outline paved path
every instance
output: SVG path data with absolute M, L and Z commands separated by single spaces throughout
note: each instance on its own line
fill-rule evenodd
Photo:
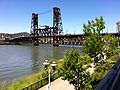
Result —
M 51 90 L 75 90 L 73 85 L 70 85 L 68 81 L 65 81 L 60 78 L 57 79 L 51 83 Z M 43 88 L 37 89 L 40 90 L 47 90 L 46 86 L 41 87 Z

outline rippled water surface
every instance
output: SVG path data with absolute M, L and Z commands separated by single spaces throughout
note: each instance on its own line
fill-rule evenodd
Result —
M 11 45 L 0 45 L 0 82 L 3 83 L 3 82 L 8 83 L 12 81 L 20 78 L 21 77 L 26 76 L 24 75 L 29 75 L 36 72 L 40 71 L 42 66 L 43 66 L 43 63 L 45 59 L 51 59 L 49 58 L 56 59 L 64 58 L 65 52 L 71 48 L 78 49 L 79 49 L 79 52 L 81 47 L 71 46 L 65 46 L 53 47 L 52 45 L 48 45 L 32 46 L 27 46 Z

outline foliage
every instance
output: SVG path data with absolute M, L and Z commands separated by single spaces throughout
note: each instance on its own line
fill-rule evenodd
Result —
M 117 43 L 115 39 L 109 34 L 105 34 L 104 37 L 101 33 L 105 28 L 105 23 L 102 17 L 98 18 L 95 18 L 95 20 L 89 21 L 88 20 L 88 24 L 84 24 L 83 27 L 84 35 L 85 35 L 84 39 L 83 48 L 83 54 L 78 54 L 78 52 L 71 50 L 66 53 L 66 56 L 64 60 L 63 67 L 61 71 L 61 74 L 64 80 L 68 80 L 70 84 L 72 84 L 74 85 L 76 90 L 81 90 L 79 89 L 86 90 L 90 90 L 95 88 L 96 84 L 100 83 L 99 82 L 110 69 L 112 67 L 113 63 L 111 63 L 111 59 L 108 58 L 110 58 L 117 55 L 118 57 L 118 51 L 116 49 Z M 90 69 L 89 64 L 95 64 L 95 67 L 91 67 L 94 68 L 94 71 L 91 76 L 88 71 Z M 115 57 L 112 59 L 116 59 Z
M 102 41 L 102 37 L 100 33 L 105 27 L 104 23 L 106 22 L 104 22 L 102 17 L 99 18 L 101 19 L 95 18 L 95 21 L 91 20 L 93 21 L 88 21 L 88 24 L 84 24 L 83 26 L 83 30 L 85 35 L 85 39 L 83 44 L 84 48 L 84 52 L 89 54 L 91 58 L 92 57 L 93 58 L 101 52 L 102 50 L 103 43 L 101 43 Z
M 65 59 L 64 60 L 64 64 L 62 69 L 61 70 L 61 74 L 64 80 L 68 80 L 70 84 L 73 84 L 75 88 L 75 90 L 77 90 L 84 89 L 90 87 L 88 88 L 92 87 L 88 85 L 90 85 L 89 82 L 90 84 L 89 80 L 90 82 L 90 76 L 89 72 L 88 72 L 85 70 L 89 68 L 89 65 L 88 64 L 90 63 L 91 59 L 87 54 L 78 55 L 80 54 L 76 51 L 75 52 L 72 50 L 71 50 L 67 52 L 66 55 Z
M 91 81 L 92 89 L 95 89 L 96 86 L 108 72 L 112 67 L 119 57 L 119 55 L 115 55 L 113 56 L 106 60 L 107 61 L 101 64 L 99 62 L 99 65 L 97 65 L 95 70 L 93 74 L 92 72 L 91 78 Z M 113 62 L 114 60 L 114 64 Z
M 60 72 L 63 67 L 64 63 L 64 59 L 59 59 L 61 60 L 56 60 L 56 63 L 58 63 L 56 69 L 57 70 Z
M 85 35 L 85 39 L 83 45 L 84 51 L 82 52 L 88 53 L 91 58 L 94 58 L 94 62 L 95 64 L 105 60 L 116 54 L 118 54 L 118 51 L 116 49 L 117 43 L 115 39 L 109 34 L 107 32 L 104 36 L 102 35 L 101 34 L 101 30 L 102 32 L 104 28 L 105 30 L 105 25 L 104 25 L 105 23 L 102 17 L 98 18 L 100 19 L 96 18 L 95 17 L 95 21 L 91 20 L 93 21 L 88 21 L 88 22 L 87 26 L 85 23 L 83 26 L 83 30 Z
M 107 58 L 111 58 L 110 57 L 115 55 L 118 54 L 117 46 L 117 42 L 113 37 L 113 36 L 107 33 L 103 38 L 103 44 L 102 51 L 106 54 Z

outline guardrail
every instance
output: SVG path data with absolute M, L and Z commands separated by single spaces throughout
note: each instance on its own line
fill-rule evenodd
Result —
M 45 85 L 48 83 L 48 76 L 44 78 L 31 84 L 30 85 L 25 87 L 19 90 L 36 90 Z M 60 78 L 60 73 L 58 72 L 51 74 L 51 81 L 52 81 L 58 78 L 59 76 Z
M 119 89 L 114 89 L 116 86 L 115 87 L 116 83 L 119 83 L 117 82 L 120 75 L 120 58 L 112 68 L 106 75 L 102 80 L 97 86 L 95 89 L 96 90 L 117 90 Z

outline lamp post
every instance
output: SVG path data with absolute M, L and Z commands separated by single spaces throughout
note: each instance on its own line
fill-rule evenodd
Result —
M 47 90 L 51 90 L 50 77 L 50 75 L 51 69 L 47 66 L 51 65 L 54 71 L 57 64 L 54 62 L 50 64 L 47 59 L 46 61 L 45 59 L 45 62 L 43 64 L 45 65 L 45 69 L 49 68 L 48 69 L 48 77 L 49 75 L 48 81 L 49 79 Z

